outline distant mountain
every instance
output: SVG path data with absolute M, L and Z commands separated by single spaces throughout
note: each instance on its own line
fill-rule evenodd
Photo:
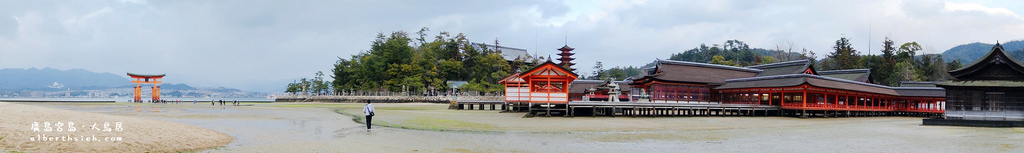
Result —
M 942 53 L 943 59 L 947 62 L 951 62 L 958 59 L 965 65 L 973 63 L 976 60 L 990 51 L 995 44 L 990 44 L 975 42 L 976 43 L 965 44 L 954 47 Z M 1005 50 L 1009 53 L 1015 58 L 1019 60 L 1024 60 L 1024 40 L 1017 40 L 1006 42 L 1001 44 Z
M 44 68 L 42 69 L 32 68 L 30 69 L 0 69 L 0 90 L 16 90 L 29 89 L 36 90 L 57 89 L 51 87 L 57 87 L 77 89 L 101 89 L 131 85 L 130 81 L 125 77 L 110 73 L 100 73 L 92 72 L 80 69 L 63 70 L 59 70 L 51 68 Z M 60 85 L 54 86 L 55 82 Z
M 166 84 L 162 84 L 158 85 L 160 86 L 162 90 L 196 90 L 197 88 L 192 87 L 186 84 L 180 84 L 164 83 Z M 134 84 L 130 84 L 128 85 L 118 87 L 121 88 L 131 88 L 136 86 Z

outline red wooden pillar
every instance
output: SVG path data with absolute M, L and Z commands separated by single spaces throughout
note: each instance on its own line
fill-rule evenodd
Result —
M 802 107 L 806 108 L 807 106 L 806 107 L 807 99 L 807 92 L 805 87 L 803 91 L 802 90 L 803 94 L 802 98 L 803 100 Z
M 840 102 L 840 100 L 838 94 L 834 94 L 832 95 L 834 98 L 834 102 L 837 106 L 835 107 L 844 107 L 848 106 L 848 104 L 844 102 L 843 104 L 838 103 Z

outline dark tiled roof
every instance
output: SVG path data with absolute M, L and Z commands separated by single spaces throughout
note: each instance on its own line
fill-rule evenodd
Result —
M 659 66 L 667 64 L 672 65 L 694 66 L 721 69 L 752 72 L 760 72 L 764 70 L 762 70 L 753 68 L 739 67 L 723 65 L 692 62 L 685 61 L 667 60 L 660 60 L 660 59 L 656 62 L 658 62 Z
M 634 80 L 642 82 L 656 80 L 660 81 L 689 83 L 708 84 L 722 84 L 728 79 L 752 77 L 762 70 L 749 68 L 710 64 L 692 62 L 668 60 L 658 60 L 656 73 L 652 75 L 648 75 Z
M 788 74 L 798 74 L 803 72 L 812 66 L 810 61 L 805 59 L 806 60 L 798 60 L 783 62 L 773 63 L 760 65 L 748 66 L 748 68 L 752 68 L 764 70 L 756 76 L 768 76 Z
M 806 83 L 813 86 L 827 88 L 849 90 L 855 91 L 891 95 L 899 95 L 891 87 L 879 85 L 836 78 L 806 74 L 789 74 L 787 75 L 782 75 L 734 79 L 727 80 L 725 84 L 716 88 L 717 89 L 731 89 L 746 88 L 769 87 L 784 87 L 801 85 Z
M 1001 55 L 1008 58 L 1011 62 L 1019 66 L 1024 66 L 1021 62 L 1016 59 L 1013 58 L 1013 56 L 1009 56 L 1005 51 L 1001 45 L 1002 44 L 996 43 L 993 47 L 990 52 L 989 52 L 985 55 L 980 57 L 980 59 L 970 64 L 955 70 L 950 71 L 950 73 L 958 72 L 959 71 L 963 71 L 972 67 L 979 64 L 983 64 L 985 62 L 989 62 L 984 60 L 985 59 L 991 57 L 989 56 L 994 56 L 993 54 L 997 55 Z
M 1023 64 L 1012 56 L 1007 53 L 999 43 L 996 43 L 991 50 L 991 51 L 974 62 L 970 64 L 955 70 L 949 71 L 949 74 L 954 78 L 951 80 L 996 80 L 983 77 L 981 78 L 974 78 L 975 75 L 985 75 L 984 71 L 992 71 L 996 70 L 1001 71 L 1007 71 L 999 73 L 1007 73 L 1000 75 L 1007 76 L 1019 75 L 1024 73 L 1024 64 Z M 1005 79 L 1024 81 L 1024 78 L 1017 77 L 1015 78 L 1011 77 Z M 993 66 L 997 66 L 1000 65 L 1005 66 L 1005 69 L 999 68 L 990 68 Z
M 846 70 L 841 70 L 823 71 L 819 71 L 818 74 L 822 76 L 824 76 L 843 79 L 856 81 L 861 82 L 869 82 L 870 80 L 870 69 L 848 69 Z
M 726 83 L 716 88 L 717 89 L 733 89 L 742 88 L 765 87 L 782 87 L 797 86 L 802 84 L 806 82 L 803 77 L 785 77 L 789 75 L 783 76 L 757 77 L 761 79 L 753 79 L 734 81 L 736 80 L 730 80 Z
M 976 81 L 947 81 L 936 83 L 936 85 L 941 87 L 944 86 L 954 86 L 977 87 L 1024 87 L 1024 81 L 999 80 L 978 80 Z
M 936 87 L 892 87 L 900 96 L 917 97 L 945 97 L 945 89 Z
M 902 87 L 936 87 L 936 82 L 925 82 L 907 81 L 901 81 L 899 86 Z

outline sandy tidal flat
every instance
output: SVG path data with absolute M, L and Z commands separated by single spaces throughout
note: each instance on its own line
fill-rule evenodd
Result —
M 164 152 L 195 151 L 204 150 L 228 144 L 234 140 L 231 136 L 216 131 L 180 123 L 121 116 L 67 110 L 13 103 L 0 102 L 0 111 L 3 115 L 0 119 L 0 150 L 6 150 L 28 152 Z
M 253 106 L 216 106 L 189 103 L 188 104 L 30 104 L 40 106 L 183 123 L 222 132 L 237 139 L 225 146 L 199 152 L 1024 152 L 1024 128 L 993 128 L 921 126 L 921 118 L 905 117 L 798 118 L 782 117 L 579 117 L 523 118 L 524 113 L 500 113 L 496 111 L 464 110 L 448 110 L 445 104 L 374 104 L 377 110 L 373 130 L 368 132 L 362 124 L 360 111 L 363 104 L 303 103 L 287 103 L 257 104 Z

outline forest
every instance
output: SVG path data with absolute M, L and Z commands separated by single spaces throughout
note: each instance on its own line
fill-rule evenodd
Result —
M 470 82 L 457 88 L 464 91 L 474 91 L 480 94 L 497 93 L 503 91 L 504 86 L 496 82 L 512 74 L 517 70 L 524 70 L 534 67 L 526 63 L 537 63 L 537 61 L 516 60 L 508 63 L 496 50 L 480 45 L 474 45 L 464 34 L 460 33 L 453 36 L 448 32 L 443 31 L 432 37 L 427 36 L 428 28 L 423 28 L 411 36 L 403 31 L 396 31 L 389 34 L 379 33 L 374 41 L 370 45 L 370 49 L 347 58 L 339 57 L 338 61 L 333 65 L 332 74 L 333 81 L 323 81 L 323 72 L 317 72 L 316 77 L 289 84 L 286 92 L 299 92 L 316 94 L 361 95 L 383 92 L 399 92 L 411 95 L 437 95 L 450 90 L 448 81 L 456 80 Z
M 478 44 L 471 43 L 463 33 L 453 35 L 443 30 L 433 37 L 428 37 L 429 28 L 423 28 L 411 36 L 405 31 L 397 31 L 387 34 L 380 32 L 370 44 L 370 49 L 348 57 L 339 57 L 329 74 L 333 81 L 326 81 L 324 72 L 316 72 L 312 79 L 303 78 L 287 85 L 286 92 L 319 95 L 365 95 L 383 92 L 396 92 L 412 95 L 440 95 L 452 89 L 448 81 L 456 80 L 469 82 L 457 89 L 463 91 L 470 91 L 474 94 L 499 94 L 504 88 L 498 81 L 516 72 L 530 69 L 544 57 L 535 58 L 531 61 L 525 61 L 521 59 L 507 60 L 500 55 L 500 51 Z M 778 46 L 774 49 L 752 48 L 741 40 L 728 40 L 721 44 L 702 44 L 694 48 L 670 55 L 667 59 L 735 66 L 746 66 L 805 59 L 811 60 L 819 71 L 846 69 L 870 69 L 874 83 L 891 86 L 898 86 L 901 81 L 940 81 L 950 79 L 946 71 L 956 69 L 963 65 L 960 60 L 947 62 L 940 54 L 916 54 L 922 51 L 921 45 L 912 41 L 899 44 L 887 38 L 881 43 L 880 55 L 865 55 L 853 48 L 847 37 L 840 37 L 833 46 L 820 60 L 814 51 L 803 49 L 794 52 L 794 43 Z M 654 62 L 643 66 L 616 67 L 605 69 L 601 61 L 596 61 L 591 73 L 580 73 L 581 79 L 602 80 L 621 80 L 631 77 L 639 77 L 645 74 L 644 69 L 653 67 Z

